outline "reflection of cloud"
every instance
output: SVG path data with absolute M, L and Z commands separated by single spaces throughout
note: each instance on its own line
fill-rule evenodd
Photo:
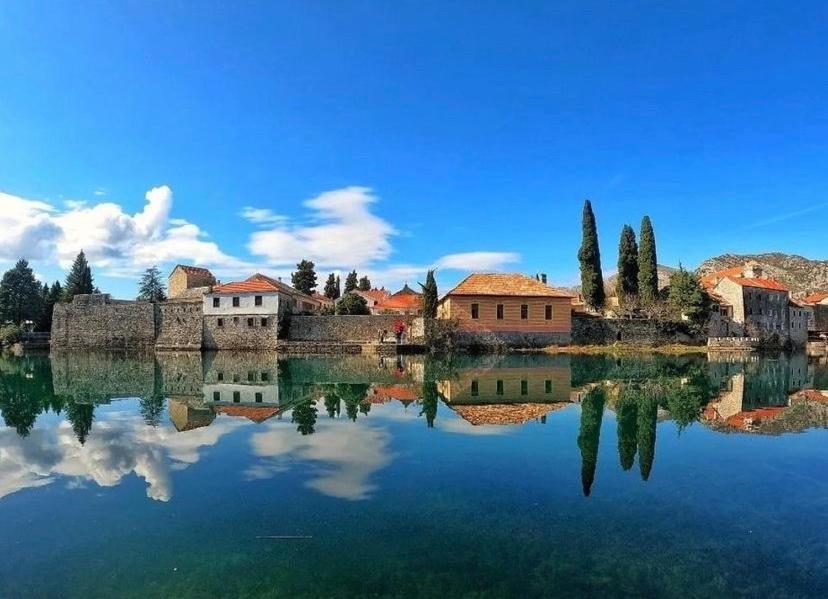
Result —
M 368 481 L 373 474 L 390 464 L 394 456 L 390 452 L 390 436 L 386 430 L 370 426 L 360 421 L 354 422 L 319 418 L 316 427 L 316 433 L 308 436 L 299 435 L 293 426 L 278 422 L 270 423 L 265 431 L 254 433 L 251 441 L 254 455 L 266 459 L 252 466 L 245 472 L 249 479 L 269 478 L 289 469 L 293 465 L 300 462 L 313 464 L 314 478 L 305 485 L 325 495 L 354 501 L 367 499 L 377 487 Z
M 444 419 L 434 426 L 443 432 L 450 433 L 479 436 L 486 436 L 503 435 L 508 434 L 513 427 L 500 425 L 474 425 L 453 414 L 452 418 Z
M 87 480 L 104 487 L 117 486 L 125 476 L 134 473 L 147 482 L 147 497 L 168 502 L 172 495 L 170 471 L 183 469 L 199 460 L 199 448 L 214 445 L 225 433 L 245 423 L 233 420 L 216 422 L 213 426 L 179 434 L 171 427 L 148 427 L 139 415 L 122 412 L 103 412 L 96 416 L 95 424 L 84 446 L 78 442 L 69 423 L 65 422 L 34 430 L 29 437 L 20 438 L 13 429 L 0 429 L 0 498 L 20 490 L 49 484 L 58 477 L 68 477 L 70 486 L 79 489 Z

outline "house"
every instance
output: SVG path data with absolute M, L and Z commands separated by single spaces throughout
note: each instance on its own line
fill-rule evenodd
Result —
M 174 267 L 168 278 L 168 298 L 174 299 L 193 294 L 202 295 L 218 282 L 208 269 L 200 267 L 179 264 Z
M 811 312 L 809 315 L 808 331 L 813 334 L 823 334 L 828 333 L 828 292 L 819 292 L 808 295 L 802 299 L 802 303 L 809 307 Z
M 280 281 L 258 273 L 245 280 L 216 285 L 203 298 L 203 344 L 206 349 L 276 349 L 279 316 L 285 313 L 301 313 L 319 311 L 322 305 L 320 301 L 299 291 Z
M 372 314 L 389 314 L 412 315 L 418 315 L 422 314 L 422 294 L 415 291 L 406 284 L 401 290 L 391 295 L 374 306 L 368 305 Z
M 791 306 L 789 289 L 782 283 L 765 276 L 762 267 L 754 260 L 741 267 L 727 269 L 706 275 L 701 280 L 702 285 L 713 300 L 719 315 L 714 310 L 714 316 L 718 316 L 720 330 L 725 329 L 728 334 L 720 336 L 745 336 L 766 338 L 775 335 L 781 338 L 799 342 L 799 309 Z M 790 320 L 794 311 L 794 323 Z M 796 330 L 791 328 L 792 324 L 796 325 Z
M 354 290 L 350 292 L 361 297 L 366 300 L 366 303 L 369 309 L 373 309 L 379 304 L 387 300 L 392 294 L 384 288 L 378 289 L 375 288 L 370 290 Z
M 476 273 L 470 275 L 444 296 L 438 303 L 438 318 L 456 320 L 460 342 L 501 343 L 523 346 L 544 346 L 554 344 L 568 344 L 571 339 L 571 329 L 572 295 L 530 277 L 522 274 L 495 273 Z

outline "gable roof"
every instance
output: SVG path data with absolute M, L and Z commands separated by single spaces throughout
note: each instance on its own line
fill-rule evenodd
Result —
M 746 287 L 766 289 L 776 291 L 788 292 L 789 290 L 784 284 L 774 279 L 765 277 L 753 278 L 743 277 L 745 266 L 738 266 L 707 274 L 703 276 L 700 281 L 702 285 L 708 292 L 712 291 L 721 280 L 727 279 L 741 286 Z
M 782 283 L 773 279 L 767 278 L 755 278 L 733 277 L 727 277 L 728 279 L 741 286 L 746 287 L 759 288 L 783 292 L 789 292 L 788 288 Z
M 377 310 L 390 309 L 418 310 L 422 308 L 422 294 L 415 291 L 406 284 L 402 289 L 381 301 L 376 305 L 371 307 Z
M 217 285 L 213 287 L 213 293 L 276 293 L 280 292 L 290 295 L 298 296 L 304 299 L 320 302 L 320 300 L 307 295 L 288 285 L 278 280 L 260 273 L 256 273 L 243 281 L 238 281 Z
M 213 276 L 210 270 L 206 268 L 189 265 L 177 264 L 172 270 L 170 274 L 174 272 L 179 269 L 188 274 L 198 274 L 213 277 Z
M 242 417 L 257 423 L 261 423 L 278 414 L 283 410 L 279 407 L 260 407 L 238 406 L 216 406 L 213 408 L 216 413 L 224 414 L 233 417 Z
M 473 273 L 460 282 L 456 287 L 447 293 L 446 297 L 454 295 L 477 296 L 500 296 L 573 298 L 571 294 L 565 291 L 551 287 L 531 277 L 518 273 Z
M 806 303 L 811 304 L 815 304 L 820 303 L 828 299 L 828 292 L 818 292 L 809 295 L 802 299 Z

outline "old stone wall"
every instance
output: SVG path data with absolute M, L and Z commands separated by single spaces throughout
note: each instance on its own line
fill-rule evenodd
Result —
M 676 343 L 704 343 L 707 337 L 700 333 L 696 334 L 691 332 L 686 323 L 669 321 L 648 320 L 607 319 L 577 315 L 573 315 L 572 324 L 572 345 L 607 345 L 615 343 L 621 343 L 646 346 L 655 346 Z
M 493 332 L 480 331 L 468 332 L 455 332 L 454 339 L 458 346 L 469 349 L 479 349 L 483 350 L 488 348 L 521 349 L 537 349 L 554 345 L 566 345 L 570 343 L 571 337 L 569 333 L 563 332 Z
M 71 398 L 78 403 L 103 403 L 115 398 L 136 397 L 151 397 L 158 392 L 155 361 L 150 352 L 112 352 L 78 351 L 53 351 L 50 356 L 54 393 Z
M 155 348 L 165 350 L 201 350 L 203 343 L 203 306 L 200 298 L 196 300 L 180 301 L 170 301 L 157 304 L 155 313 L 156 335 Z
M 418 343 L 422 341 L 424 336 L 424 327 L 423 318 L 419 317 L 396 315 L 349 315 L 323 316 L 291 316 L 287 337 L 289 341 L 338 342 L 356 342 L 369 343 L 378 342 L 382 331 L 387 331 L 386 340 L 394 339 L 394 324 L 401 319 L 406 327 L 406 343 Z
M 817 305 L 813 307 L 814 313 L 814 330 L 821 332 L 828 332 L 828 305 Z
M 153 304 L 148 302 L 112 300 L 108 294 L 76 295 L 71 303 L 57 303 L 54 308 L 51 340 L 53 348 L 98 349 L 144 349 L 153 347 L 155 340 L 155 317 Z
M 278 348 L 277 331 L 278 327 L 277 318 L 273 317 L 263 317 L 259 315 L 241 315 L 237 316 L 204 316 L 203 321 L 203 350 L 274 350 Z

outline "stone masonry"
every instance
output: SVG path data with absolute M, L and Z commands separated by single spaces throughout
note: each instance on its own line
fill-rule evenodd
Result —
M 59 303 L 54 306 L 51 340 L 53 348 L 131 349 L 147 349 L 154 347 L 156 336 L 154 305 L 149 302 L 124 301 L 114 300 L 107 294 L 76 295 L 71 303 Z

